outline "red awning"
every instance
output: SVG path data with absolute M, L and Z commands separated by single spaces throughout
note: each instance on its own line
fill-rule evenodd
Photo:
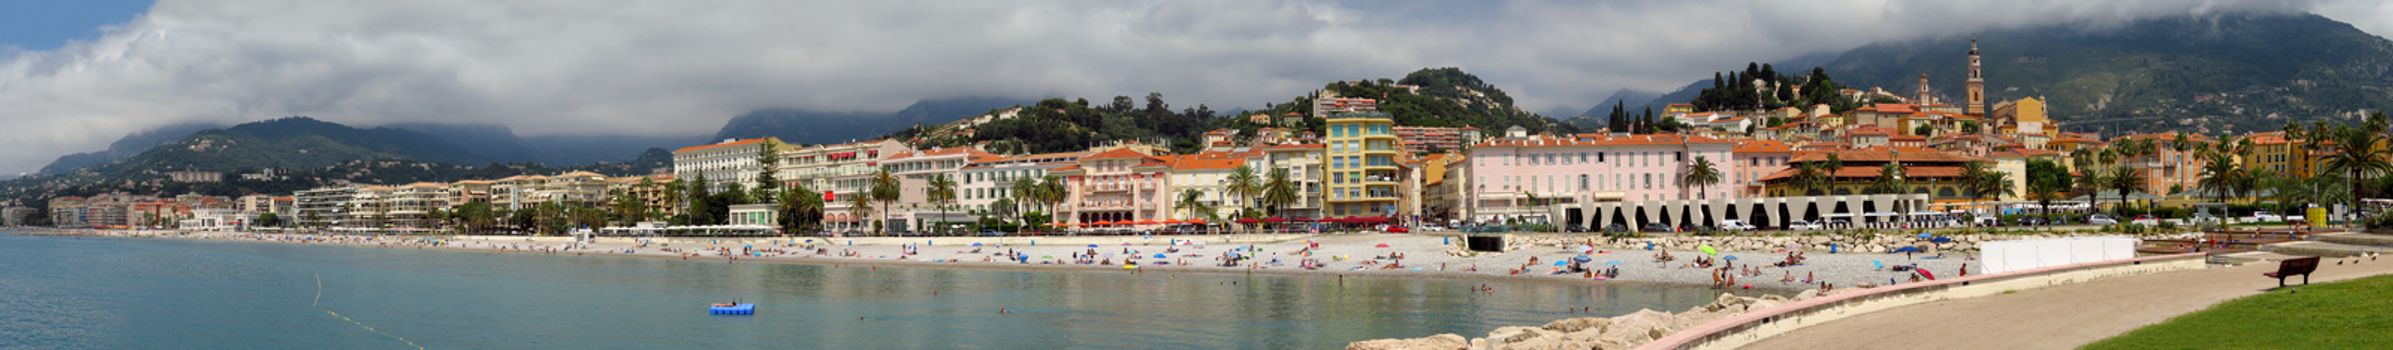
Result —
M 1235 221 L 1243 224 L 1253 224 L 1262 222 L 1262 220 L 1254 218 L 1240 218 Z
M 1271 217 L 1263 220 L 1264 222 L 1271 223 L 1277 223 L 1286 222 L 1287 219 L 1279 217 Z

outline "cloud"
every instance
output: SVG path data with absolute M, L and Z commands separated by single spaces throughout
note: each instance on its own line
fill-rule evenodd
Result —
M 2376 10 L 2360 27 L 2383 34 L 2391 6 L 2359 1 L 1937 1 L 1837 0 L 1794 2 L 1769 0 L 1554 2 L 1239 2 L 1067 1 L 1024 3 L 960 1 L 459 1 L 168 0 L 129 23 L 104 28 L 101 37 L 45 51 L 0 51 L 0 128 L 17 131 L 0 142 L 0 170 L 31 170 L 60 154 L 97 149 L 121 135 L 176 121 L 237 122 L 297 114 L 361 125 L 407 122 L 498 123 L 529 134 L 633 133 L 702 135 L 736 113 L 769 106 L 826 110 L 894 110 L 920 98 L 963 96 L 1068 96 L 1098 98 L 1160 92 L 1177 105 L 1211 104 L 1217 111 L 1282 101 L 1333 80 L 1393 77 L 1421 67 L 1461 66 L 1506 89 L 1530 110 L 1586 105 L 1618 88 L 1665 90 L 1722 67 L 1853 47 L 1875 41 L 1956 35 L 1993 28 L 2063 23 L 2098 24 L 2145 17 L 2240 11 Z

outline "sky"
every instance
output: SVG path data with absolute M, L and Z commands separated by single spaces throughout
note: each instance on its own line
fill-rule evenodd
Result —
M 1176 106 L 1208 105 L 1215 110 L 1251 108 L 1301 95 L 1330 81 L 1395 77 L 1423 67 L 1459 66 L 1505 90 L 1528 110 L 1585 109 L 1620 88 L 1665 92 L 1721 69 L 1886 41 L 1958 36 L 1991 29 L 2060 24 L 2096 25 L 2144 18 L 2238 12 L 2319 13 L 2381 36 L 2393 33 L 2393 2 L 2358 0 L 2270 1 L 2208 0 L 2091 1 L 2071 0 L 1892 1 L 1888 0 L 1350 1 L 770 1 L 440 0 L 390 1 L 302 0 L 118 1 L 0 1 L 0 130 L 0 174 L 33 170 L 62 154 L 98 150 L 126 134 L 182 122 L 237 123 L 298 114 L 359 126 L 406 122 L 499 124 L 523 134 L 710 134 L 732 115 L 759 108 L 783 107 L 833 111 L 893 111 L 919 99 L 970 96 L 1103 98 L 1159 92 Z

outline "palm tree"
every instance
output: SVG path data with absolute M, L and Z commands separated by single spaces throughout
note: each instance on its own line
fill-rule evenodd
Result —
M 868 195 L 861 194 L 849 196 L 850 211 L 859 222 L 858 230 L 870 229 L 880 224 L 878 222 L 868 223 L 861 222 L 871 216 L 875 209 L 873 205 L 873 199 Z
M 1271 207 L 1274 215 L 1282 208 L 1297 201 L 1299 194 L 1295 185 L 1286 169 L 1274 169 L 1269 172 L 1265 185 L 1265 190 L 1262 196 L 1265 203 Z
M 888 222 L 888 216 L 891 208 L 889 203 L 899 199 L 901 189 L 899 181 L 885 169 L 881 169 L 870 181 L 869 194 L 872 200 L 880 202 L 881 206 L 882 223 Z M 886 233 L 888 228 L 883 228 L 881 232 Z
M 1069 193 L 1063 179 L 1054 175 L 1046 175 L 1039 181 L 1034 192 L 1037 200 L 1046 208 L 1050 217 L 1056 216 L 1056 206 L 1067 200 Z
M 1205 204 L 1202 200 L 1204 192 L 1194 188 L 1190 188 L 1181 192 L 1175 202 L 1176 207 L 1187 210 L 1190 218 L 1195 218 L 1198 213 L 1205 210 Z
M 924 198 L 940 210 L 940 220 L 945 220 L 950 208 L 954 203 L 957 196 L 956 189 L 956 183 L 946 175 L 942 174 L 933 176 L 928 180 Z M 943 231 L 944 225 L 934 228 L 934 232 Z
M 1248 216 L 1243 214 L 1252 211 L 1251 204 L 1254 200 L 1265 188 L 1264 184 L 1252 167 L 1241 165 L 1232 170 L 1230 174 L 1224 179 L 1223 190 L 1239 199 L 1238 206 L 1242 216 Z
M 2213 154 L 2208 164 L 2203 167 L 2202 173 L 2197 185 L 2210 192 L 2215 198 L 2214 202 L 2225 203 L 2228 197 L 2237 194 L 2236 182 L 2241 181 L 2244 172 L 2233 161 L 2230 157 L 2224 154 Z
M 1822 195 L 1827 193 L 1826 188 L 1829 184 L 1828 175 L 1823 170 L 1825 166 L 1817 162 L 1806 162 L 1795 166 L 1796 172 L 1790 180 L 1790 186 L 1802 195 Z
M 1992 188 L 1996 183 L 2007 184 L 2001 177 L 1994 177 L 1991 182 L 1986 180 L 1990 174 L 2000 174 L 1990 170 L 1985 162 L 1972 161 L 1964 164 L 1960 177 L 1961 181 L 1961 187 L 1970 195 L 1972 200 L 1984 198 L 1996 190 Z
M 2105 184 L 2108 189 L 2119 191 L 2121 203 L 2114 207 L 2114 212 L 2120 212 L 2128 205 L 2127 200 L 2128 194 L 2143 187 L 2145 181 L 2145 177 L 2128 166 L 2123 165 L 2115 167 L 2110 176 L 2106 177 L 2107 182 Z
M 2105 186 L 2110 176 L 2101 168 L 2090 165 L 2079 169 L 2078 177 L 2070 183 L 2074 188 L 2072 192 L 2084 192 L 2088 199 L 2088 210 L 2095 210 L 2099 208 L 2099 193 Z
M 1905 189 L 1902 169 L 1898 164 L 1891 162 L 1882 167 L 1880 175 L 1874 180 L 1866 190 L 1871 194 L 1893 194 L 1902 193 Z
M 2393 163 L 2388 163 L 2387 159 L 2393 156 L 2393 150 L 2376 146 L 2382 131 L 2337 126 L 2329 133 L 2332 137 L 2331 151 L 2326 155 L 2326 170 L 2345 174 L 2347 194 L 2357 194 L 2363 176 L 2380 175 L 2393 167 Z M 2346 202 L 2349 208 L 2359 209 L 2357 202 Z M 2360 196 L 2347 196 L 2355 199 Z
M 2053 200 L 2065 197 L 2065 193 L 2069 190 L 2064 184 L 2060 182 L 2061 178 L 2040 178 L 2028 183 L 2028 197 L 2038 203 L 2043 215 L 2046 219 L 2045 223 L 2050 224 L 2050 205 Z
M 1720 172 L 1706 157 L 1698 156 L 1682 176 L 1681 182 L 1686 185 L 1681 188 L 1683 194 L 1690 187 L 1697 189 L 1698 199 L 1704 199 L 1708 197 L 1708 192 L 1700 190 L 1722 181 Z

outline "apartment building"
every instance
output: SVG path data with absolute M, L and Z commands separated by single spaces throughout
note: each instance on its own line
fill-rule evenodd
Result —
M 1056 168 L 1076 163 L 1078 158 L 1090 154 L 1089 152 L 1062 152 L 1006 157 L 973 162 L 960 171 L 961 177 L 958 181 L 959 205 L 966 210 L 989 212 L 995 210 L 994 205 L 998 199 L 1011 198 L 1020 208 L 1018 214 L 1034 211 L 1053 212 L 1050 208 L 1042 208 L 1017 195 L 1013 188 L 1014 183 L 1019 180 L 1039 181 Z
M 686 147 L 674 151 L 674 174 L 676 178 L 697 181 L 703 179 L 711 191 L 722 191 L 734 183 L 752 187 L 762 171 L 766 171 L 758 160 L 761 151 L 767 146 L 778 147 L 784 143 L 773 137 L 751 139 L 734 139 L 712 144 Z
M 342 226 L 349 218 L 348 204 L 359 192 L 362 186 L 332 186 L 299 191 L 294 194 L 298 215 L 292 219 L 302 227 L 323 227 Z
M 1089 230 L 1111 230 L 1132 231 L 1159 228 L 1169 201 L 1165 193 L 1169 188 L 1169 166 L 1163 160 L 1134 148 L 1114 148 L 1082 157 L 1075 163 L 1051 171 L 1064 179 L 1068 194 L 1062 209 L 1068 225 Z
M 967 212 L 953 205 L 960 204 L 961 192 L 960 185 L 961 171 L 969 163 L 994 161 L 1003 157 L 974 148 L 939 148 L 929 150 L 901 152 L 881 162 L 881 167 L 898 180 L 900 191 L 897 201 L 885 203 L 889 221 L 885 227 L 900 228 L 913 231 L 930 231 L 933 224 L 948 222 L 968 222 L 975 219 Z M 959 185 L 956 202 L 941 203 L 930 201 L 931 184 L 933 178 L 945 178 Z
M 1384 114 L 1370 113 L 1348 113 L 1334 116 L 1327 121 L 1328 136 L 1324 142 L 1329 146 L 1325 154 L 1329 162 L 1325 192 L 1326 205 L 1324 215 L 1328 217 L 1385 217 L 1399 214 L 1398 206 L 1401 199 L 1399 188 L 1404 172 L 1398 158 L 1402 152 L 1401 141 L 1393 132 L 1394 122 Z
M 1509 219 L 1547 220 L 1545 206 L 1592 202 L 1683 200 L 1687 199 L 1738 198 L 1739 192 L 1729 177 L 1739 171 L 1732 153 L 1734 144 L 1728 140 L 1673 134 L 1623 135 L 1585 134 L 1567 137 L 1537 136 L 1491 140 L 1475 145 L 1469 152 L 1471 213 L 1467 213 L 1473 220 L 1490 221 Z M 1700 159 L 1709 162 L 1724 178 L 1719 183 L 1701 187 L 1687 186 L 1682 181 L 1688 169 Z
M 848 198 L 865 194 L 869 190 L 872 178 L 881 168 L 877 164 L 886 157 L 911 151 L 911 147 L 897 140 L 872 140 L 866 141 L 791 148 L 780 152 L 781 160 L 776 178 L 792 186 L 803 186 L 812 191 L 822 193 L 825 200 L 823 225 L 825 229 L 836 232 L 857 232 L 870 230 L 869 220 L 878 218 L 861 215 L 849 205 Z
M 446 212 L 452 207 L 451 196 L 446 183 L 418 182 L 394 188 L 381 207 L 385 210 L 384 214 L 392 227 L 406 229 L 423 229 L 436 228 L 438 224 L 434 212 Z

